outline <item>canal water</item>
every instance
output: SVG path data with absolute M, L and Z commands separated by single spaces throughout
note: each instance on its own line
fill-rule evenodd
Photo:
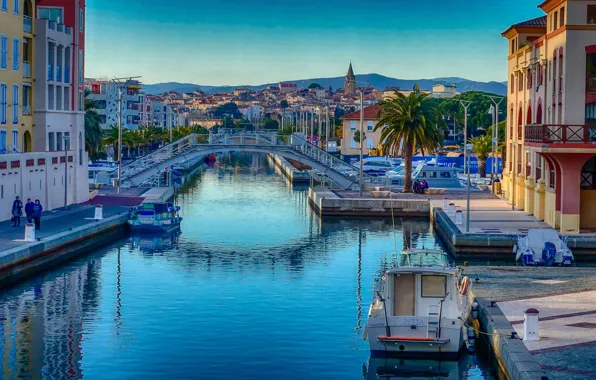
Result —
M 5 379 L 188 379 L 343 379 L 414 378 L 491 379 L 495 375 L 484 355 L 466 356 L 457 362 L 369 359 L 368 343 L 362 339 L 375 273 L 392 260 L 396 251 L 408 246 L 435 247 L 437 243 L 428 222 L 423 220 L 398 221 L 394 227 L 391 220 L 336 219 L 321 221 L 308 207 L 307 190 L 287 183 L 264 155 L 232 155 L 220 157 L 218 163 L 187 179 L 176 196 L 184 217 L 182 234 L 156 238 L 127 238 L 3 291 L 0 295 L 0 371 Z

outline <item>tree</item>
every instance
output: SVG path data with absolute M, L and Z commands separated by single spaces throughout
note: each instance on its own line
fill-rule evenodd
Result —
M 415 149 L 419 149 L 422 153 L 429 152 L 437 152 L 443 140 L 443 134 L 436 126 L 435 110 L 428 106 L 428 94 L 411 92 L 408 96 L 396 91 L 393 98 L 387 99 L 380 102 L 381 109 L 379 113 L 380 120 L 375 127 L 375 131 L 381 129 L 381 147 L 385 155 L 403 155 L 405 162 L 405 175 L 403 192 L 412 192 L 412 158 Z
M 464 111 L 460 104 L 457 100 L 464 100 L 472 102 L 468 109 L 468 137 L 481 135 L 492 123 L 492 116 L 489 112 L 490 106 L 494 104 L 491 99 L 485 95 L 495 95 L 493 94 L 477 91 L 470 91 L 458 95 L 442 103 L 439 107 L 439 114 L 446 116 L 454 116 L 459 128 L 464 125 Z M 500 105 L 500 110 L 501 114 L 506 115 L 507 101 L 503 101 Z
M 472 150 L 477 154 L 478 160 L 478 171 L 481 177 L 486 177 L 486 161 L 488 156 L 492 150 L 492 139 L 490 135 L 483 135 L 481 136 L 473 137 L 470 141 L 473 145 Z
M 316 83 L 312 82 L 314 83 L 311 83 L 308 87 L 308 89 L 320 89 L 323 87 L 320 84 Z
M 220 118 L 225 116 L 228 115 L 235 119 L 238 119 L 242 117 L 242 115 L 240 111 L 239 113 L 238 107 L 236 103 L 231 102 L 218 106 L 214 112 L 214 116 Z
M 285 109 L 289 107 L 289 105 L 287 101 L 288 100 L 282 99 L 284 100 L 281 100 L 280 104 L 280 108 Z
M 354 134 L 353 138 L 355 142 L 359 143 L 366 140 L 366 135 L 363 131 L 362 135 L 363 135 L 361 140 L 360 134 L 360 130 L 356 130 Z
M 86 150 L 89 154 L 89 158 L 92 160 L 97 160 L 103 151 L 103 145 L 102 141 L 103 135 L 103 131 L 100 125 L 101 121 L 99 114 L 97 113 L 98 105 L 96 101 L 89 99 L 91 91 L 87 89 L 85 91 L 85 116 L 84 120 L 85 132 L 85 140 Z
M 280 128 L 279 127 L 279 123 L 277 120 L 273 120 L 273 119 L 268 118 L 264 120 L 263 128 L 266 130 L 271 130 Z

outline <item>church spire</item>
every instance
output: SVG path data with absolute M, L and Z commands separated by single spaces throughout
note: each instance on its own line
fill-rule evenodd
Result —
M 348 72 L 347 75 L 348 78 L 354 78 L 354 75 L 352 65 L 350 61 Z

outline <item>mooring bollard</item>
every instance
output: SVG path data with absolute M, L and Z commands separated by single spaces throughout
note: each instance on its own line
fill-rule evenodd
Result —
M 443 210 L 447 210 L 449 206 L 449 203 L 448 198 L 443 198 L 442 206 Z
M 463 223 L 463 214 L 462 210 L 457 210 L 456 213 L 455 220 L 455 224 L 458 225 L 462 225 Z
M 95 214 L 94 219 L 98 220 L 102 220 L 103 218 L 103 206 L 101 205 L 96 205 L 95 208 Z
M 448 210 L 448 216 L 455 216 L 455 204 L 453 203 L 449 203 Z
M 36 241 L 35 240 L 35 227 L 33 223 L 26 223 L 25 226 L 25 233 L 24 240 L 30 242 Z
M 533 308 L 529 308 L 524 313 L 524 341 L 536 341 L 540 340 L 539 331 L 539 311 Z

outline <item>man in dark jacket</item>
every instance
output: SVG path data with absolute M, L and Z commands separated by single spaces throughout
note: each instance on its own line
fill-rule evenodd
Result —
M 20 221 L 22 214 L 23 204 L 18 195 L 12 205 L 12 207 L 13 227 L 16 227 L 20 226 Z
M 27 221 L 28 223 L 32 223 L 33 214 L 33 210 L 34 204 L 30 198 L 27 201 L 26 205 L 25 203 L 25 213 L 27 217 Z
M 40 229 L 40 221 L 42 214 L 43 208 L 39 200 L 37 198 L 33 207 L 33 214 L 32 214 L 35 225 L 35 229 L 38 230 Z

